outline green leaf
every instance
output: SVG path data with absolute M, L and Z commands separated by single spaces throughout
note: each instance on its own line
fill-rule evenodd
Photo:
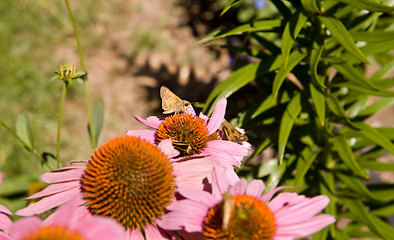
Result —
M 392 98 L 383 98 L 378 100 L 362 110 L 358 113 L 358 116 L 370 116 L 394 104 L 394 102 Z
M 290 52 L 293 44 L 299 33 L 304 26 L 306 21 L 307 21 L 307 16 L 306 16 L 301 12 L 303 11 L 298 10 L 290 19 L 287 23 L 284 30 L 282 37 L 282 46 L 281 48 L 284 61 L 284 67 L 287 68 L 287 66 L 289 59 Z
M 376 81 L 384 78 L 388 75 L 394 71 L 394 60 L 389 62 L 388 63 L 381 67 L 381 69 L 376 72 L 370 79 L 371 82 L 375 82 Z
M 322 87 L 325 88 L 324 82 L 320 81 L 322 78 L 324 81 L 324 77 L 318 76 L 317 71 L 318 65 L 320 61 L 321 56 L 324 49 L 324 47 L 322 43 L 321 45 L 316 42 L 314 42 L 310 54 L 310 59 L 309 63 L 310 68 L 309 69 L 311 73 L 311 76 L 313 83 Z
M 207 115 L 211 114 L 216 104 L 221 98 L 231 96 L 235 92 L 247 84 L 252 81 L 257 77 L 274 70 L 278 68 L 283 63 L 280 55 L 276 57 L 268 57 L 261 60 L 261 62 L 247 65 L 241 68 L 236 71 L 230 76 L 218 85 L 209 95 L 203 110 L 205 112 L 210 105 L 212 105 Z
M 335 64 L 333 65 L 344 77 L 350 81 L 355 82 L 353 83 L 358 84 L 363 86 L 366 88 L 371 88 L 375 90 L 379 89 L 376 86 L 370 82 L 352 66 L 350 64 L 346 63 L 343 63 L 339 65 Z
M 301 154 L 302 157 L 297 161 L 296 171 L 295 182 L 295 186 L 299 186 L 301 184 L 301 180 L 303 179 L 313 162 L 321 151 L 321 149 L 319 148 L 314 149 L 313 151 L 309 148 L 305 148 L 303 152 Z
M 221 16 L 225 13 L 232 7 L 236 5 L 242 1 L 243 0 L 233 0 L 229 2 L 228 3 L 223 10 L 220 15 Z
M 252 119 L 258 116 L 267 110 L 273 107 L 279 105 L 277 104 L 282 104 L 289 101 L 291 99 L 286 91 L 284 91 L 279 100 L 274 100 L 274 99 L 272 94 L 265 98 L 257 108 L 251 117 Z
M 363 54 L 368 55 L 375 55 L 379 53 L 385 53 L 394 49 L 394 40 L 390 40 L 392 41 L 376 42 L 372 42 L 367 44 L 363 47 L 359 50 L 361 50 Z
M 317 8 L 316 0 L 301 0 L 301 5 L 302 3 L 303 8 L 309 12 L 316 13 L 320 13 L 320 11 L 318 7 Z
M 359 166 L 364 169 L 367 169 L 381 171 L 389 171 L 394 172 L 394 164 L 390 163 L 381 162 L 375 161 L 361 161 L 363 162 L 359 162 Z
M 380 198 L 374 195 L 359 178 L 350 176 L 344 174 L 338 173 L 337 175 L 339 179 L 343 182 L 346 187 L 346 188 L 350 189 L 354 192 L 358 193 L 360 197 L 361 196 L 365 198 L 365 199 L 374 203 L 378 203 L 382 202 Z
M 331 87 L 345 87 L 349 89 L 351 91 L 358 92 L 374 96 L 389 97 L 389 98 L 393 96 L 394 92 L 387 90 L 381 89 L 375 90 L 368 87 L 369 88 L 364 87 L 363 85 L 357 84 L 353 82 L 344 82 L 340 83 L 336 83 L 331 85 Z
M 394 204 L 392 203 L 390 204 L 370 211 L 370 212 L 372 215 L 380 217 L 388 217 L 393 214 L 394 214 Z
M 278 160 L 276 159 L 272 159 L 262 164 L 261 164 L 258 170 L 257 177 L 257 178 L 261 178 L 267 176 L 271 174 L 271 172 L 277 168 L 278 164 Z
M 345 49 L 349 52 L 355 57 L 365 63 L 370 64 L 368 60 L 361 51 L 356 45 L 350 34 L 340 20 L 336 19 L 332 17 L 324 16 L 319 16 L 319 18 L 325 26 L 326 26 L 333 36 L 343 47 Z
M 265 20 L 257 21 L 253 23 L 244 24 L 239 26 L 231 27 L 216 31 L 212 32 L 213 33 L 208 34 L 198 41 L 200 43 L 207 43 L 217 39 L 233 35 L 239 35 L 245 32 L 266 31 L 272 31 L 272 30 L 281 26 L 282 20 L 278 19 L 274 19 L 276 20 Z
M 316 88 L 314 84 L 310 83 L 310 90 L 313 103 L 321 126 L 324 126 L 325 122 L 325 111 L 326 113 L 325 107 L 326 109 L 325 102 L 325 96 L 322 90 Z
M 29 118 L 26 113 L 22 113 L 24 114 L 19 115 L 16 124 L 16 133 L 18 137 L 22 140 L 23 140 L 25 146 L 31 151 L 35 150 L 34 149 L 34 137 L 31 125 Z
M 350 32 L 351 36 L 352 36 L 353 40 L 357 41 L 372 42 L 382 42 L 389 41 L 393 39 L 394 39 L 394 31 L 376 31 L 370 32 L 364 31 L 360 31 L 358 32 Z
M 307 53 L 297 52 L 299 51 L 293 51 L 290 55 L 289 59 L 289 63 L 287 67 L 285 68 L 284 64 L 281 65 L 274 79 L 273 85 L 273 89 L 272 91 L 274 95 L 274 99 L 276 99 L 279 90 L 284 80 L 294 67 L 306 57 Z
M 366 10 L 373 12 L 384 12 L 388 13 L 392 11 L 394 11 L 394 7 L 377 2 L 379 1 L 373 0 L 336 0 L 350 5 L 351 5 L 359 9 Z
M 341 135 L 338 135 L 332 139 L 332 143 L 333 143 L 340 157 L 345 164 L 357 175 L 364 178 L 369 178 L 369 176 L 361 169 L 356 160 L 354 156 L 351 148 L 345 137 Z
M 293 126 L 296 119 L 300 113 L 302 108 L 301 98 L 301 94 L 297 93 L 292 99 L 288 105 L 282 117 L 279 129 L 278 150 L 279 161 L 281 165 L 282 163 L 285 151 L 285 147 L 291 131 Z
M 338 99 L 331 95 L 328 95 L 326 98 L 326 104 L 327 106 L 332 112 L 333 113 L 340 118 L 342 118 L 348 125 L 352 127 L 357 128 L 350 120 L 346 114 L 346 113 Z
M 382 134 L 379 131 L 365 123 L 361 122 L 356 122 L 358 123 L 353 123 L 360 129 L 360 133 L 365 137 L 369 139 L 375 143 L 388 151 L 392 154 L 394 154 L 394 146 L 389 139 L 388 139 Z
M 325 213 L 335 216 L 337 215 L 337 211 L 335 197 L 336 181 L 333 172 L 323 171 L 319 171 L 322 181 L 319 183 L 321 194 L 324 195 L 328 196 L 330 199 L 330 201 L 328 205 L 324 210 Z M 329 226 L 329 230 L 331 234 L 334 238 L 335 240 L 335 234 L 336 236 L 335 229 L 336 229 L 335 224 L 333 224 Z
M 97 101 L 92 111 L 92 121 L 94 136 L 94 141 L 97 145 L 101 131 L 104 120 L 104 104 L 102 99 L 101 99 Z M 92 139 L 89 140 L 92 142 Z M 89 136 L 91 136 L 90 133 Z M 89 130 L 90 132 L 90 127 Z
M 368 226 L 369 229 L 384 239 L 390 239 L 392 238 L 392 234 L 394 230 L 392 226 L 387 226 L 388 224 L 383 222 L 383 221 L 376 217 L 368 213 L 365 207 L 361 201 L 362 200 L 356 199 L 341 199 L 343 200 L 350 211 L 354 216 L 354 219 L 357 219 L 357 221 L 363 223 Z
M 281 164 L 283 165 L 278 165 L 274 168 L 269 176 L 268 180 L 266 182 L 266 187 L 265 192 L 268 192 L 272 190 L 276 187 L 277 187 L 282 177 L 286 170 L 286 164 Z

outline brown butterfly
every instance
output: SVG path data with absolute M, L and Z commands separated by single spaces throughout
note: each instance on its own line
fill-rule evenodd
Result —
M 225 139 L 233 142 L 240 143 L 244 142 L 248 140 L 248 138 L 245 134 L 241 133 L 238 129 L 226 120 L 225 119 L 221 125 L 220 125 L 219 129 L 221 132 L 224 138 Z
M 176 95 L 172 92 L 167 88 L 167 87 L 163 86 L 160 89 L 160 94 L 162 101 L 162 109 L 164 110 L 163 114 L 169 114 L 173 113 L 177 114 L 180 113 L 184 113 L 186 110 L 191 104 L 191 103 L 185 100 L 183 100 Z

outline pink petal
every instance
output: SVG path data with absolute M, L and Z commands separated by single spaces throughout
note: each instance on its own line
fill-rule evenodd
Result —
M 42 197 L 50 195 L 57 193 L 63 192 L 74 188 L 78 188 L 80 187 L 80 183 L 79 180 L 77 181 L 73 181 L 61 183 L 53 184 L 50 185 L 41 191 L 32 195 L 27 198 L 28 200 Z
M 41 225 L 41 219 L 35 216 L 31 217 L 23 218 L 19 220 L 18 220 L 12 225 L 11 226 L 9 232 L 13 239 L 17 240 L 24 239 L 25 237 L 30 235 L 30 234 L 38 231 Z
M 158 128 L 161 122 L 161 121 L 158 117 L 154 116 L 151 116 L 149 117 L 145 120 L 139 117 L 135 116 L 134 117 L 135 119 L 141 123 L 149 127 L 156 129 Z
M 74 198 L 79 196 L 82 194 L 79 188 L 75 188 L 70 190 L 46 197 L 37 202 L 30 205 L 25 208 L 19 210 L 14 214 L 22 216 L 27 216 L 44 212 L 55 207 L 63 204 Z
M 147 141 L 153 144 L 155 143 L 155 131 L 153 130 L 131 130 L 127 132 L 126 135 L 129 136 L 139 137 L 146 140 Z
M 194 116 L 196 115 L 194 108 L 191 106 L 189 107 L 185 110 L 185 114 L 190 114 Z
M 322 214 L 301 223 L 297 223 L 292 225 L 282 226 L 277 228 L 276 235 L 281 236 L 292 236 L 296 238 L 304 237 L 319 231 L 329 225 L 335 222 L 335 218 L 333 216 L 326 214 Z
M 169 158 L 173 158 L 179 155 L 180 154 L 178 150 L 177 150 L 173 147 L 172 142 L 170 139 L 164 139 L 166 140 L 162 140 L 158 145 L 159 149 Z
M 132 230 L 127 230 L 126 235 L 126 239 L 124 240 L 145 240 L 144 236 L 142 234 L 141 230 L 138 228 L 136 228 Z
M 277 187 L 269 192 L 264 194 L 260 199 L 260 200 L 264 202 L 268 202 L 274 194 L 281 190 L 295 188 L 293 187 L 281 186 L 283 187 Z M 294 194 L 296 193 L 292 193 L 290 194 Z
M 212 173 L 212 195 L 213 195 L 217 198 L 223 199 L 222 198 L 224 192 L 228 191 L 230 185 L 229 181 L 226 176 L 224 171 L 221 168 L 215 167 Z
M 209 134 L 211 134 L 215 132 L 217 130 L 224 120 L 224 117 L 226 108 L 227 100 L 224 98 L 222 98 L 217 104 L 213 112 L 211 117 L 208 122 L 207 127 Z
M 231 195 L 244 194 L 245 194 L 246 189 L 247 185 L 247 181 L 244 179 L 240 179 L 240 181 L 236 182 L 230 189 L 230 191 Z
M 225 167 L 225 170 L 224 170 L 227 177 L 229 181 L 230 185 L 232 185 L 240 180 L 238 176 L 235 172 L 233 167 L 231 166 L 229 167 Z
M 320 212 L 327 206 L 330 200 L 327 196 L 320 195 L 313 198 L 308 198 L 301 202 L 295 205 L 289 205 L 282 210 L 278 211 L 275 215 L 277 222 L 278 226 L 283 225 L 294 224 L 295 222 L 299 222 L 306 221 Z
M 42 180 L 47 183 L 51 183 L 66 182 L 74 180 L 80 180 L 83 174 L 86 167 L 84 166 L 82 167 L 74 167 L 70 168 L 70 167 L 58 169 L 54 171 L 45 173 L 41 175 Z
M 12 238 L 8 235 L 3 232 L 0 231 L 0 240 L 15 240 Z
M 213 148 L 218 149 L 231 155 L 238 156 L 247 156 L 249 152 L 249 150 L 237 143 L 229 141 L 219 140 L 212 140 L 214 141 L 209 141 L 207 144 L 207 146 Z
M 265 189 L 265 186 L 263 181 L 261 180 L 253 180 L 247 185 L 246 192 L 245 190 L 246 195 L 249 195 L 254 197 L 259 198 L 261 197 L 262 193 Z
M 279 194 L 268 203 L 268 206 L 272 212 L 276 213 L 284 207 L 290 204 L 295 204 L 301 202 L 305 199 L 305 196 L 303 195 L 299 195 L 295 193 L 291 192 L 284 192 L 286 193 L 281 193 Z M 271 195 L 271 192 L 272 192 L 278 189 L 276 187 L 275 189 L 264 195 L 263 196 L 261 199 L 263 202 L 263 197 L 268 194 Z
M 4 206 L 2 205 L 0 205 L 0 212 L 3 213 L 10 215 L 12 215 L 11 211 Z
M 0 217 L 0 230 L 3 230 L 8 231 L 10 226 L 12 225 L 12 221 L 10 219 L 7 215 L 1 214 Z
M 148 240 L 152 239 L 153 240 L 165 240 L 168 238 L 164 238 L 161 234 L 159 230 L 154 226 L 150 224 L 149 224 L 144 227 L 146 238 Z
M 81 221 L 76 225 L 76 229 L 88 240 L 98 240 L 119 239 L 123 239 L 124 235 L 125 235 L 125 231 L 122 225 L 120 225 L 117 221 L 113 219 L 100 216 L 92 216 L 88 218 Z
M 216 161 L 222 165 L 226 167 L 230 167 L 233 165 L 239 167 L 240 167 L 240 162 L 235 157 L 228 154 L 220 150 L 212 148 L 209 147 L 209 141 L 207 144 L 208 147 L 202 150 L 201 153 L 202 154 L 207 154 L 211 157 L 210 158 Z
M 211 193 L 194 189 L 186 188 L 178 188 L 178 192 L 183 196 L 189 199 L 192 199 L 197 202 L 203 204 L 207 206 L 214 206 L 217 202 L 216 198 L 213 197 Z

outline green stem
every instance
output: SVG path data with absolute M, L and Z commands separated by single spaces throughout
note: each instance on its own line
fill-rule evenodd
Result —
M 63 86 L 62 94 L 61 99 L 59 111 L 58 121 L 57 132 L 57 147 L 56 152 L 57 166 L 59 169 L 60 165 L 60 142 L 61 124 L 62 116 L 63 112 L 63 108 L 67 91 L 67 84 L 66 82 Z
M 88 115 L 88 121 L 90 132 L 89 130 L 90 136 L 92 149 L 94 150 L 96 147 L 96 142 L 93 129 L 92 114 L 88 89 L 88 87 L 86 83 L 87 81 L 87 75 L 84 81 L 84 89 L 87 107 Z M 71 10 L 70 5 L 68 0 L 65 0 L 65 2 L 69 16 L 71 22 L 74 30 L 75 37 L 77 42 L 77 46 L 80 60 L 82 71 L 86 72 L 82 50 L 77 29 L 76 23 Z

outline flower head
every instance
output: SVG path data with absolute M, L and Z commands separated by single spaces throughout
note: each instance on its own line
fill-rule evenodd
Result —
M 310 198 L 294 193 L 280 193 L 270 201 L 270 198 L 277 192 L 285 187 L 280 187 L 262 195 L 265 188 L 264 183 L 260 180 L 254 180 L 249 183 L 242 179 L 230 187 L 228 182 L 222 171 L 216 168 L 213 173 L 212 193 L 193 189 L 179 189 L 180 194 L 186 198 L 173 203 L 167 208 L 170 212 L 163 217 L 159 224 L 163 229 L 184 231 L 188 233 L 200 233 L 200 239 L 292 239 L 307 236 L 327 226 L 335 221 L 334 217 L 326 214 L 316 215 L 324 209 L 329 202 L 328 196 L 319 196 Z
M 43 222 L 36 216 L 23 218 L 15 222 L 10 228 L 9 232 L 11 239 L 18 240 L 34 240 L 47 239 L 70 240 L 91 240 L 122 239 L 124 234 L 124 230 L 120 224 L 112 219 L 99 216 L 95 216 L 91 215 L 77 220 L 78 201 L 73 200 L 69 202 L 58 209 Z
M 165 208 L 174 200 L 177 171 L 172 165 L 170 158 L 180 153 L 172 147 L 169 140 L 165 140 L 157 146 L 137 137 L 124 136 L 111 140 L 99 148 L 87 162 L 87 166 L 76 166 L 62 168 L 42 175 L 43 180 L 51 184 L 44 190 L 29 197 L 29 199 L 43 197 L 41 200 L 17 212 L 18 215 L 26 216 L 42 212 L 74 199 L 77 203 L 86 205 L 78 208 L 81 215 L 98 215 L 114 219 L 127 230 L 127 236 L 133 239 L 144 239 L 143 232 L 147 239 L 162 239 L 162 233 L 155 223 L 165 214 Z
M 145 120 L 139 117 L 135 117 L 138 121 L 156 130 L 131 130 L 126 133 L 130 136 L 139 136 L 153 143 L 158 143 L 164 139 L 170 139 L 173 145 L 180 153 L 179 157 L 199 155 L 204 156 L 204 155 L 225 167 L 230 167 L 234 166 L 239 167 L 242 160 L 249 152 L 249 148 L 237 143 L 221 139 L 218 133 L 220 125 L 223 124 L 227 101 L 224 97 L 218 103 L 210 119 L 202 114 L 197 117 L 191 105 L 184 114 L 178 114 L 167 117 L 162 120 L 156 117 L 149 117 Z

